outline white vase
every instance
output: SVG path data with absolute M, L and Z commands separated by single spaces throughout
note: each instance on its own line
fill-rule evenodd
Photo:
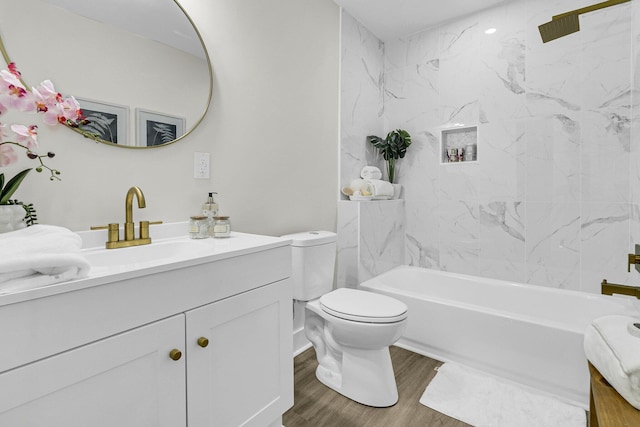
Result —
M 18 230 L 26 227 L 25 217 L 26 213 L 24 207 L 20 205 L 0 205 L 0 233 L 3 233 Z

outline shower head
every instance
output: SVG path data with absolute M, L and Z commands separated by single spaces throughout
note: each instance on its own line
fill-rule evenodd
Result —
M 604 2 L 582 8 L 558 15 L 553 16 L 551 21 L 538 26 L 543 43 L 545 43 L 578 31 L 580 30 L 578 15 L 612 6 L 630 1 L 631 0 L 609 0 Z
M 541 25 L 538 27 L 543 43 L 545 43 L 578 31 L 580 30 L 578 14 L 570 14 L 557 19 L 555 18 L 551 21 Z

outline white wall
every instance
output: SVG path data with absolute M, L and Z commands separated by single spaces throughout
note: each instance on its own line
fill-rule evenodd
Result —
M 335 230 L 336 218 L 338 159 L 338 59 L 339 8 L 330 0 L 268 0 L 212 1 L 182 0 L 182 4 L 198 27 L 205 41 L 214 68 L 214 99 L 208 114 L 198 128 L 184 140 L 166 147 L 148 150 L 129 150 L 93 143 L 63 128 L 40 127 L 41 152 L 56 151 L 56 157 L 49 163 L 63 172 L 62 182 L 49 182 L 46 176 L 30 175 L 14 197 L 36 205 L 40 222 L 65 226 L 73 230 L 83 230 L 90 226 L 124 221 L 124 197 L 130 185 L 140 185 L 146 197 L 147 209 L 134 212 L 134 220 L 184 221 L 199 211 L 208 191 L 217 191 L 222 213 L 230 215 L 234 230 L 275 235 L 309 229 Z M 211 153 L 211 180 L 193 179 L 193 153 L 197 151 Z M 95 85 L 136 85 L 135 81 L 96 81 Z M 19 166 L 30 166 L 25 159 Z

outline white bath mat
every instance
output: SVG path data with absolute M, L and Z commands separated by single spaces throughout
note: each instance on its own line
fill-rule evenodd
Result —
M 446 362 L 440 368 L 420 399 L 420 403 L 446 415 L 478 427 L 586 427 L 586 412 L 581 408 L 570 405 L 550 397 L 533 393 L 527 390 L 485 375 L 465 366 Z

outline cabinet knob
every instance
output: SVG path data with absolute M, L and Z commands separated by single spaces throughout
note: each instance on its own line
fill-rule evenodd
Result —
M 208 346 L 209 342 L 209 340 L 208 339 L 204 337 L 200 337 L 199 339 L 198 337 L 197 343 L 200 347 L 204 348 Z
M 177 361 L 182 357 L 182 355 L 181 351 L 177 349 L 174 349 L 170 351 L 169 356 L 172 360 Z

